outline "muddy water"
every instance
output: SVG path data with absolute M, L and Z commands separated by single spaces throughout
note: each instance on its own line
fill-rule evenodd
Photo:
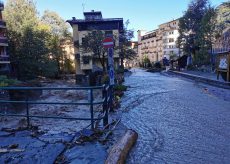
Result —
M 158 73 L 148 73 L 137 68 L 130 77 L 126 78 L 126 85 L 130 86 L 122 100 L 122 123 L 128 127 L 137 131 L 139 135 L 138 142 L 130 154 L 127 163 L 202 163 L 206 162 L 217 163 L 224 163 L 230 160 L 230 116 L 230 109 L 229 111 L 230 101 L 225 101 L 215 96 L 203 92 L 202 87 L 191 82 L 182 80 L 177 78 L 164 76 Z M 230 94 L 227 90 L 223 90 L 226 94 Z

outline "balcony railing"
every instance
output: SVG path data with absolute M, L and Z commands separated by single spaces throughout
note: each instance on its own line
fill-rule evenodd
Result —
M 10 61 L 9 57 L 5 57 L 4 55 L 4 57 L 0 56 L 0 62 L 6 62 Z
M 5 22 L 2 20 L 0 20 L 0 26 L 6 27 L 4 26 L 6 26 L 6 22 Z
M 0 38 L 0 44 L 8 44 L 8 39 L 6 38 Z
M 4 3 L 2 2 L 0 2 L 0 8 L 4 8 Z

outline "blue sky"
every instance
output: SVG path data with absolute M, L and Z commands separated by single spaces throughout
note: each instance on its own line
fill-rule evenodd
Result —
M 43 11 L 47 9 L 57 12 L 60 16 L 66 20 L 75 17 L 79 19 L 83 18 L 83 8 L 82 4 L 84 4 L 84 11 L 89 11 L 93 10 L 98 11 L 102 11 L 103 17 L 106 18 L 124 18 L 124 20 L 130 19 L 130 23 L 129 28 L 136 31 L 140 29 L 151 30 L 155 29 L 158 25 L 171 20 L 181 17 L 186 9 L 188 4 L 191 0 L 36 0 L 36 4 L 38 10 L 41 16 Z M 222 3 L 220 2 L 225 2 L 228 0 L 210 0 L 211 4 L 216 6 Z M 6 2 L 6 0 L 3 1 Z

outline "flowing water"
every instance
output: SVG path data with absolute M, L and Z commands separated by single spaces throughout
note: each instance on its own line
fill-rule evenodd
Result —
M 208 93 L 204 90 L 203 86 L 192 82 L 173 77 L 163 75 L 159 73 L 149 73 L 139 69 L 134 69 L 132 75 L 126 78 L 125 84 L 130 87 L 129 88 L 122 100 L 121 110 L 123 111 L 122 116 L 122 123 L 128 127 L 137 131 L 139 135 L 137 143 L 131 152 L 127 161 L 127 163 L 205 163 L 226 163 L 230 161 L 230 100 L 226 101 L 212 94 Z M 220 90 L 229 96 L 229 90 Z

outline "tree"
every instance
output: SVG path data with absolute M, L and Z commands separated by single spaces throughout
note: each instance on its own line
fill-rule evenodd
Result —
M 7 23 L 8 34 L 9 44 L 9 50 L 11 61 L 13 67 L 16 71 L 18 79 L 24 80 L 33 78 L 40 75 L 45 76 L 51 75 L 55 74 L 56 70 L 56 66 L 52 59 L 49 58 L 49 53 L 48 42 L 52 34 L 49 31 L 50 28 L 48 26 L 42 25 L 40 23 L 34 1 L 30 0 L 8 0 L 6 4 L 4 13 L 5 19 Z
M 48 46 L 51 58 L 56 62 L 57 70 L 58 70 L 58 74 L 62 73 L 61 72 L 61 66 L 63 69 L 63 64 L 62 66 L 60 65 L 64 62 L 63 55 L 64 57 L 64 53 L 61 46 L 61 42 L 58 36 L 57 35 L 53 36 L 53 34 L 48 41 Z
M 197 41 L 198 45 L 200 45 L 196 57 L 195 55 L 195 60 L 197 63 L 204 64 L 209 64 L 210 60 L 210 54 L 208 53 L 212 48 L 212 44 L 213 44 L 215 40 L 216 22 L 216 13 L 214 8 L 209 6 L 206 11 L 206 12 L 201 21 L 199 33 L 198 31 L 197 36 L 198 34 Z
M 69 25 L 55 12 L 47 10 L 45 10 L 43 15 L 41 19 L 42 23 L 47 25 L 51 27 L 51 32 L 54 36 L 58 36 L 60 39 L 63 38 L 64 38 L 70 34 L 68 30 L 69 29 Z
M 223 3 L 216 8 L 216 36 L 217 38 L 221 36 L 224 29 L 227 29 L 225 28 L 230 27 L 230 2 L 225 2 Z
M 87 34 L 83 39 L 82 44 L 76 43 L 75 44 L 76 47 L 80 48 L 80 52 L 81 51 L 85 53 L 92 53 L 92 59 L 99 59 L 101 65 L 105 74 L 106 70 L 106 59 L 107 53 L 106 55 L 107 49 L 105 49 L 102 43 L 106 36 L 105 35 L 103 31 L 94 31 Z M 90 58 L 90 56 L 87 57 Z
M 207 40 L 210 39 L 209 35 L 211 34 L 206 30 L 208 29 L 212 29 L 213 24 L 207 23 L 208 22 L 212 20 L 214 15 L 213 12 L 213 8 L 209 6 L 209 1 L 207 0 L 193 0 L 189 5 L 187 10 L 179 21 L 179 33 L 180 35 L 178 39 L 178 47 L 183 50 L 184 54 L 192 54 L 194 61 L 198 64 L 202 64 L 202 59 L 206 57 L 202 56 L 207 54 L 207 47 L 209 47 L 207 44 Z M 206 49 L 204 52 L 204 48 Z
M 121 61 L 120 59 L 121 63 L 120 64 L 122 68 L 124 68 L 123 61 L 125 59 L 131 60 L 135 58 L 137 55 L 137 54 L 131 47 L 131 40 L 134 36 L 134 31 L 129 29 L 128 28 L 129 22 L 130 24 L 129 20 L 127 20 L 123 28 L 123 32 L 120 34 L 119 39 L 120 44 L 119 45 L 117 48 L 118 48 L 120 53 L 119 52 L 120 57 Z
M 44 31 L 35 30 L 30 28 L 29 28 L 27 29 L 26 29 L 21 41 L 22 42 L 22 46 L 19 52 L 18 59 L 19 71 L 20 79 L 30 79 L 35 77 L 39 75 L 52 77 L 55 76 L 55 72 L 57 72 L 55 64 L 49 57 L 49 50 L 46 45 L 49 39 L 49 34 Z
M 55 12 L 47 10 L 45 10 L 43 15 L 41 19 L 42 23 L 50 27 L 50 31 L 52 35 L 50 39 L 49 45 L 51 53 L 53 57 L 57 64 L 59 75 L 63 70 L 64 72 L 65 61 L 67 61 L 64 51 L 63 52 L 62 48 L 66 42 L 65 41 L 69 39 L 70 41 L 71 39 L 72 41 L 70 32 L 68 31 L 69 27 L 69 25 Z

